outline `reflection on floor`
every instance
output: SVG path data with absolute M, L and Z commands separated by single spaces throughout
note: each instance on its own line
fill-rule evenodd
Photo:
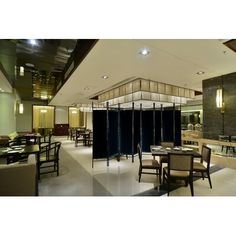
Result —
M 110 164 L 108 168 L 106 165 L 106 161 L 94 161 L 94 168 L 92 168 L 92 148 L 81 146 L 75 147 L 74 142 L 64 137 L 58 137 L 55 139 L 62 142 L 60 161 L 60 176 L 57 177 L 55 174 L 48 174 L 43 176 L 39 184 L 39 195 L 42 196 L 131 196 L 135 195 L 144 196 L 166 196 L 166 191 L 159 184 L 157 177 L 152 175 L 142 175 L 141 183 L 138 182 L 138 169 L 139 165 L 137 155 L 133 164 L 130 158 L 126 159 L 124 156 L 119 162 L 115 159 L 110 160 Z M 236 173 L 236 169 L 223 168 L 211 174 L 213 188 L 211 190 L 207 179 L 204 180 L 200 179 L 194 181 L 194 188 L 195 196 L 236 196 Z M 190 191 L 189 187 L 181 187 L 174 190 L 170 193 L 170 196 L 190 196 Z M 149 158 L 152 156 L 148 155 L 146 156 Z

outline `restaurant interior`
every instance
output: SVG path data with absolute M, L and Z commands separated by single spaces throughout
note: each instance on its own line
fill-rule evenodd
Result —
M 200 234 L 232 234 L 235 230 L 234 218 L 236 189 L 235 178 L 235 127 L 234 123 L 235 105 L 235 34 L 233 1 L 169 1 L 76 1 L 72 0 L 56 2 L 50 1 L 13 1 L 1 2 L 0 71 L 0 170 L 1 234 L 6 235 L 66 235 L 70 234 L 99 235 L 147 235 L 155 233 L 179 235 Z
M 221 196 L 235 196 L 234 183 L 226 180 L 234 178 L 236 165 L 236 128 L 233 124 L 236 107 L 234 100 L 236 72 L 234 66 L 236 47 L 236 40 L 200 39 L 168 39 L 6 39 L 0 39 L 0 146 L 0 187 L 0 195 L 5 196 Z

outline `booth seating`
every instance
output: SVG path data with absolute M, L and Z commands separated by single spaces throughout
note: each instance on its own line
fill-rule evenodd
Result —
M 20 163 L 18 162 L 11 164 L 8 165 L 4 164 L 0 165 L 0 196 L 33 196 L 38 195 L 38 187 L 36 165 L 36 159 L 34 155 L 29 155 L 27 162 Z

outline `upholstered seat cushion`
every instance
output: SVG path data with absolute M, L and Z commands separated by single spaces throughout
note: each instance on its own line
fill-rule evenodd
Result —
M 173 177 L 188 177 L 189 175 L 189 171 L 184 171 L 170 170 L 170 175 Z M 164 170 L 167 174 L 168 172 L 168 167 L 164 167 Z
M 41 155 L 40 158 L 40 162 L 43 162 L 55 160 L 55 158 L 56 157 L 52 156 L 47 157 L 43 155 Z
M 193 170 L 206 170 L 207 169 L 203 164 L 198 162 L 194 162 L 193 166 Z
M 151 160 L 142 160 L 142 167 L 145 168 L 151 168 L 149 169 L 154 168 L 159 168 L 160 165 L 159 164 L 157 160 L 149 159 Z

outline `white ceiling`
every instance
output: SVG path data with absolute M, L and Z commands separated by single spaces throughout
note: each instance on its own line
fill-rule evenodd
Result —
M 110 87 L 119 82 L 132 77 L 139 77 L 180 86 L 197 90 L 202 91 L 202 80 L 229 73 L 236 72 L 236 54 L 222 43 L 227 40 L 210 39 L 198 40 L 187 39 L 183 40 L 165 39 L 150 40 L 114 39 L 107 40 L 103 39 L 98 42 L 60 90 L 50 103 L 50 105 L 58 105 L 69 106 L 73 104 L 84 103 L 90 103 L 89 98 L 95 94 Z M 140 56 L 139 51 L 144 48 L 148 48 L 151 53 L 147 56 Z M 104 75 L 108 75 L 109 79 L 105 80 L 100 77 Z M 204 75 L 197 75 L 197 71 L 204 71 Z

